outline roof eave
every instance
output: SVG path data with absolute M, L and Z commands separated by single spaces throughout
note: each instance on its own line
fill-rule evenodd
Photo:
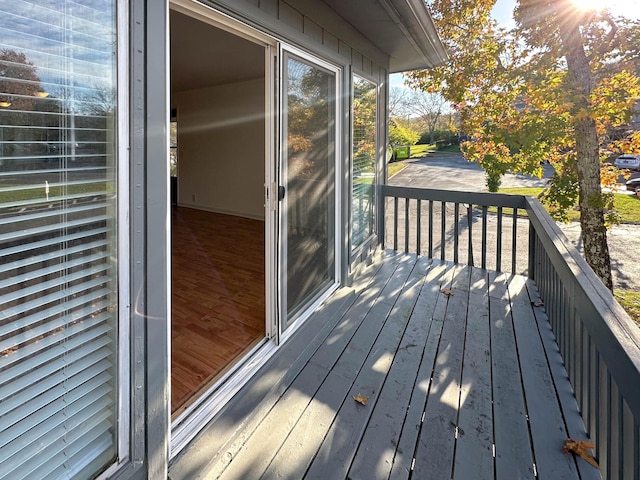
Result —
M 380 0 L 387 12 L 401 29 L 414 51 L 414 55 L 391 55 L 390 62 L 390 69 L 392 73 L 425 68 L 432 68 L 446 63 L 449 57 L 443 44 L 437 33 L 433 20 L 425 2 L 421 0 Z

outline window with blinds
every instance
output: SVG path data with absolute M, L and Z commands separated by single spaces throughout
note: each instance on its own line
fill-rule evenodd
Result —
M 374 225 L 376 136 L 377 100 L 377 88 L 374 83 L 357 76 L 353 76 L 353 116 L 352 189 L 351 225 L 352 229 L 351 242 L 352 251 L 356 249 L 366 241 L 373 233 Z
M 24 479 L 93 478 L 115 461 L 118 450 L 118 328 L 116 136 L 116 57 L 117 41 L 115 0 L 0 0 L 0 479 Z

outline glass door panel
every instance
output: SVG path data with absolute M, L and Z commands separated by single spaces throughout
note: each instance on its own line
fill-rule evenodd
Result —
M 283 316 L 283 331 L 289 326 L 303 310 L 336 281 L 335 234 L 336 194 L 335 190 L 336 140 L 336 73 L 286 51 L 283 56 L 284 74 L 284 89 L 283 156 L 281 168 L 281 178 L 285 191 L 284 201 L 281 206 L 283 222 L 282 237 L 283 282 L 286 311 Z

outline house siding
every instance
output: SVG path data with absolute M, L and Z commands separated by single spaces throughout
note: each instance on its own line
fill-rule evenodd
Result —
M 351 25 L 321 2 L 310 0 L 303 0 L 286 2 L 277 0 L 245 0 L 241 1 L 222 0 L 208 3 L 260 30 L 264 31 L 292 44 L 304 48 L 333 62 L 345 66 L 353 64 L 355 69 L 362 69 L 362 65 L 375 64 L 378 68 L 362 71 L 378 83 L 385 81 L 389 57 L 382 52 Z

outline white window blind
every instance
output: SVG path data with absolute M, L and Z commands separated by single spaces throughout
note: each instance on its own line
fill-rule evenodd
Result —
M 351 245 L 353 250 L 360 246 L 373 234 L 374 220 L 375 190 L 375 171 L 377 100 L 377 88 L 375 84 L 357 76 L 353 76 L 353 146 L 351 216 Z
M 116 171 L 116 59 L 117 41 L 115 0 L 0 0 L 0 479 L 24 479 L 93 478 L 117 459 L 118 396 L 118 319 Z

